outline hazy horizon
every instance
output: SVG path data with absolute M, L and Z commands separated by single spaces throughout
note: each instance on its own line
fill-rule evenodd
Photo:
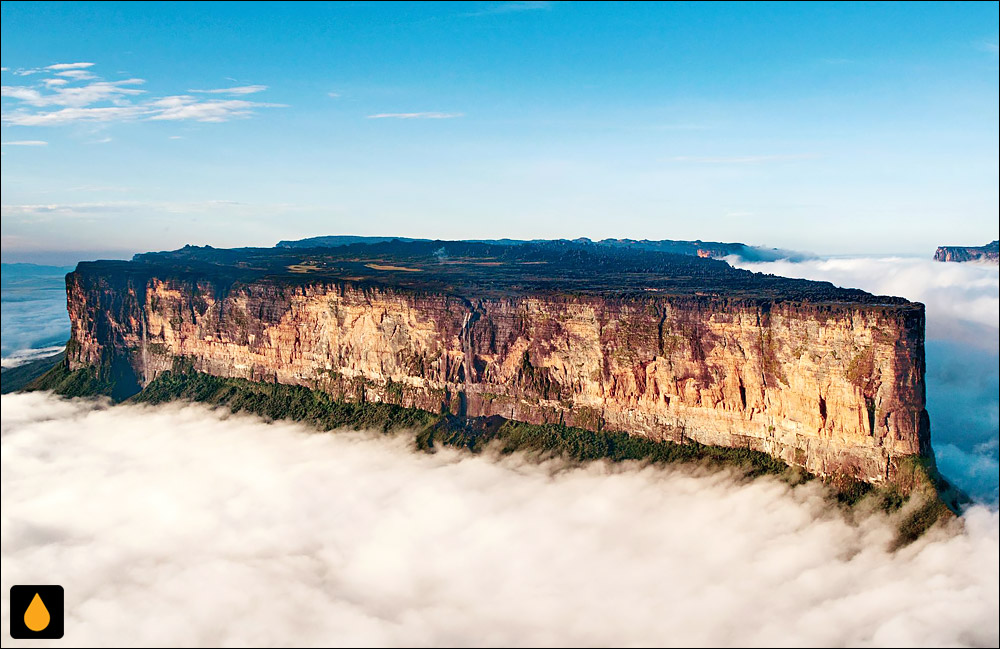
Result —
M 547 3 L 543 2 L 360 4 L 253 3 L 234 8 L 216 3 L 130 4 L 16 2 L 2 5 L 3 254 L 35 250 L 163 250 L 188 244 L 239 247 L 342 232 L 450 239 L 616 237 L 728 241 L 830 254 L 931 254 L 938 245 L 981 245 L 998 237 L 998 8 L 996 3 L 842 4 Z
M 172 248 L 151 248 L 142 250 L 85 250 L 79 249 L 57 250 L 3 250 L 0 259 L 4 264 L 31 264 L 56 267 L 73 266 L 80 261 L 109 260 L 130 260 L 135 254 L 168 250 Z M 899 252 L 892 249 L 861 254 L 842 253 L 834 252 L 820 256 L 812 250 L 787 250 L 792 253 L 801 253 L 827 259 L 844 258 L 869 258 L 892 257 L 922 259 L 930 259 L 933 255 L 936 247 L 928 252 Z M 404 235 L 382 234 L 359 235 L 353 232 L 347 233 L 336 232 L 318 236 L 334 236 L 339 235 L 354 236 L 391 237 Z M 744 243 L 751 246 L 769 249 L 778 247 L 764 244 L 756 244 L 739 241 L 719 241 L 723 243 Z M 979 243 L 963 243 L 941 244 L 947 246 L 971 246 L 976 247 L 988 244 L 990 240 Z M 179 248 L 185 245 L 205 245 L 220 248 L 224 247 L 207 242 L 200 244 L 182 244 Z M 636 237 L 621 236 L 623 237 L 605 237 L 609 239 L 640 239 Z M 555 237 L 555 239 L 569 240 L 580 237 Z M 273 247 L 275 244 L 249 247 Z

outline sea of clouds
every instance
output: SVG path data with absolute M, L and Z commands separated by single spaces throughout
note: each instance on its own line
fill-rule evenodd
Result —
M 617 645 L 856 646 L 997 646 L 1000 599 L 1000 523 L 996 509 L 971 507 L 960 525 L 936 530 L 895 554 L 885 550 L 893 535 L 892 522 L 876 514 L 853 522 L 829 507 L 816 483 L 792 488 L 772 478 L 745 483 L 730 474 L 597 463 L 576 467 L 444 450 L 432 455 L 412 451 L 413 437 L 353 433 L 319 434 L 290 423 L 272 423 L 191 404 L 107 407 L 102 401 L 61 400 L 45 393 L 2 396 L 2 625 L 7 628 L 9 586 L 19 583 L 60 583 L 66 591 L 66 637 L 56 645 L 131 645 L 604 646 Z M 11 641 L 11 645 L 45 646 L 45 641 Z
M 9 586 L 20 583 L 59 583 L 66 591 L 66 638 L 55 645 L 487 645 L 996 646 L 1000 640 L 1000 519 L 997 512 L 997 388 L 998 271 L 989 267 L 890 258 L 736 264 L 764 272 L 819 279 L 924 301 L 928 317 L 928 397 L 936 455 L 946 474 L 979 499 L 953 526 L 934 530 L 900 552 L 888 552 L 896 521 L 880 515 L 847 515 L 830 506 L 816 483 L 792 488 L 772 478 L 748 482 L 731 473 L 596 463 L 581 467 L 444 450 L 432 455 L 414 452 L 412 436 L 345 432 L 319 435 L 293 423 L 272 423 L 192 404 L 111 407 L 101 400 L 65 400 L 43 393 L 2 396 L 2 535 L 2 625 L 7 628 Z M 5 301 L 3 341 L 9 334 Z

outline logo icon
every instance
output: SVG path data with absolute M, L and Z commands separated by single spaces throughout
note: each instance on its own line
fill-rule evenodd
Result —
M 64 633 L 64 591 L 61 585 L 15 585 L 10 588 L 10 637 L 17 639 L 55 639 L 62 638 Z

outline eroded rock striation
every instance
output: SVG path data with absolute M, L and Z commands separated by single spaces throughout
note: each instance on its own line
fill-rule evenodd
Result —
M 115 367 L 116 380 L 137 390 L 177 364 L 208 374 L 306 386 L 349 400 L 379 401 L 464 416 L 495 415 L 532 423 L 557 422 L 593 430 L 621 431 L 651 438 L 753 448 L 822 475 L 842 474 L 872 482 L 892 480 L 902 458 L 930 454 L 929 423 L 924 405 L 924 305 L 816 282 L 753 274 L 714 260 L 643 250 L 587 247 L 565 242 L 503 246 L 462 242 L 393 242 L 320 249 L 217 249 L 187 247 L 176 252 L 139 255 L 131 262 L 85 262 L 66 277 L 72 337 L 67 349 L 68 368 Z

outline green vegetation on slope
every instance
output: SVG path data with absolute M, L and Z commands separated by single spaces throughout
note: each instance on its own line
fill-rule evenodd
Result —
M 480 452 L 493 441 L 501 453 L 525 452 L 530 454 L 559 457 L 581 462 L 602 459 L 614 461 L 639 460 L 657 463 L 702 462 L 715 466 L 739 467 L 750 477 L 765 475 L 786 475 L 800 481 L 807 475 L 766 454 L 748 449 L 707 446 L 695 443 L 678 444 L 619 433 L 597 432 L 555 424 L 534 425 L 505 419 L 497 416 L 462 418 L 384 403 L 336 401 L 330 394 L 300 386 L 257 382 L 234 378 L 223 378 L 195 372 L 164 372 L 129 401 L 143 403 L 163 403 L 177 398 L 230 407 L 235 412 L 248 412 L 268 418 L 307 422 L 323 430 L 338 428 L 373 429 L 385 432 L 408 429 L 416 431 L 417 448 L 431 452 L 437 444 Z
M 606 459 L 616 462 L 632 460 L 663 464 L 683 462 L 699 462 L 714 466 L 727 466 L 739 468 L 749 477 L 768 475 L 785 476 L 795 481 L 804 480 L 807 474 L 800 473 L 782 461 L 767 454 L 749 449 L 709 446 L 692 442 L 681 444 L 668 441 L 659 441 L 619 432 L 598 432 L 556 424 L 529 424 L 496 416 L 485 418 L 462 418 L 446 416 L 417 433 L 417 447 L 429 451 L 437 443 L 478 452 L 494 441 L 500 453 L 507 454 L 521 452 L 544 457 L 559 457 L 581 462 Z
M 57 364 L 41 376 L 26 385 L 23 389 L 27 391 L 34 391 L 49 390 L 66 397 L 110 396 L 116 392 L 114 382 L 100 378 L 98 371 L 92 368 L 82 368 L 75 370 L 69 370 L 65 361 Z
M 971 499 L 966 494 L 946 480 L 937 469 L 933 458 L 915 457 L 901 458 L 897 484 L 909 494 L 909 501 L 918 505 L 909 510 L 899 524 L 896 538 L 893 543 L 893 549 L 905 546 L 914 541 L 940 520 L 947 521 L 960 511 L 962 506 L 970 503 Z
M 338 428 L 373 429 L 385 432 L 403 429 L 420 429 L 433 423 L 439 417 L 425 411 L 383 403 L 357 403 L 337 401 L 330 394 L 304 387 L 273 383 L 254 382 L 236 378 L 223 378 L 196 372 L 166 372 L 160 375 L 141 392 L 131 398 L 132 402 L 156 404 L 178 399 L 183 399 L 215 405 L 225 405 L 235 412 L 252 413 L 271 420 L 282 419 L 305 422 L 323 430 Z

